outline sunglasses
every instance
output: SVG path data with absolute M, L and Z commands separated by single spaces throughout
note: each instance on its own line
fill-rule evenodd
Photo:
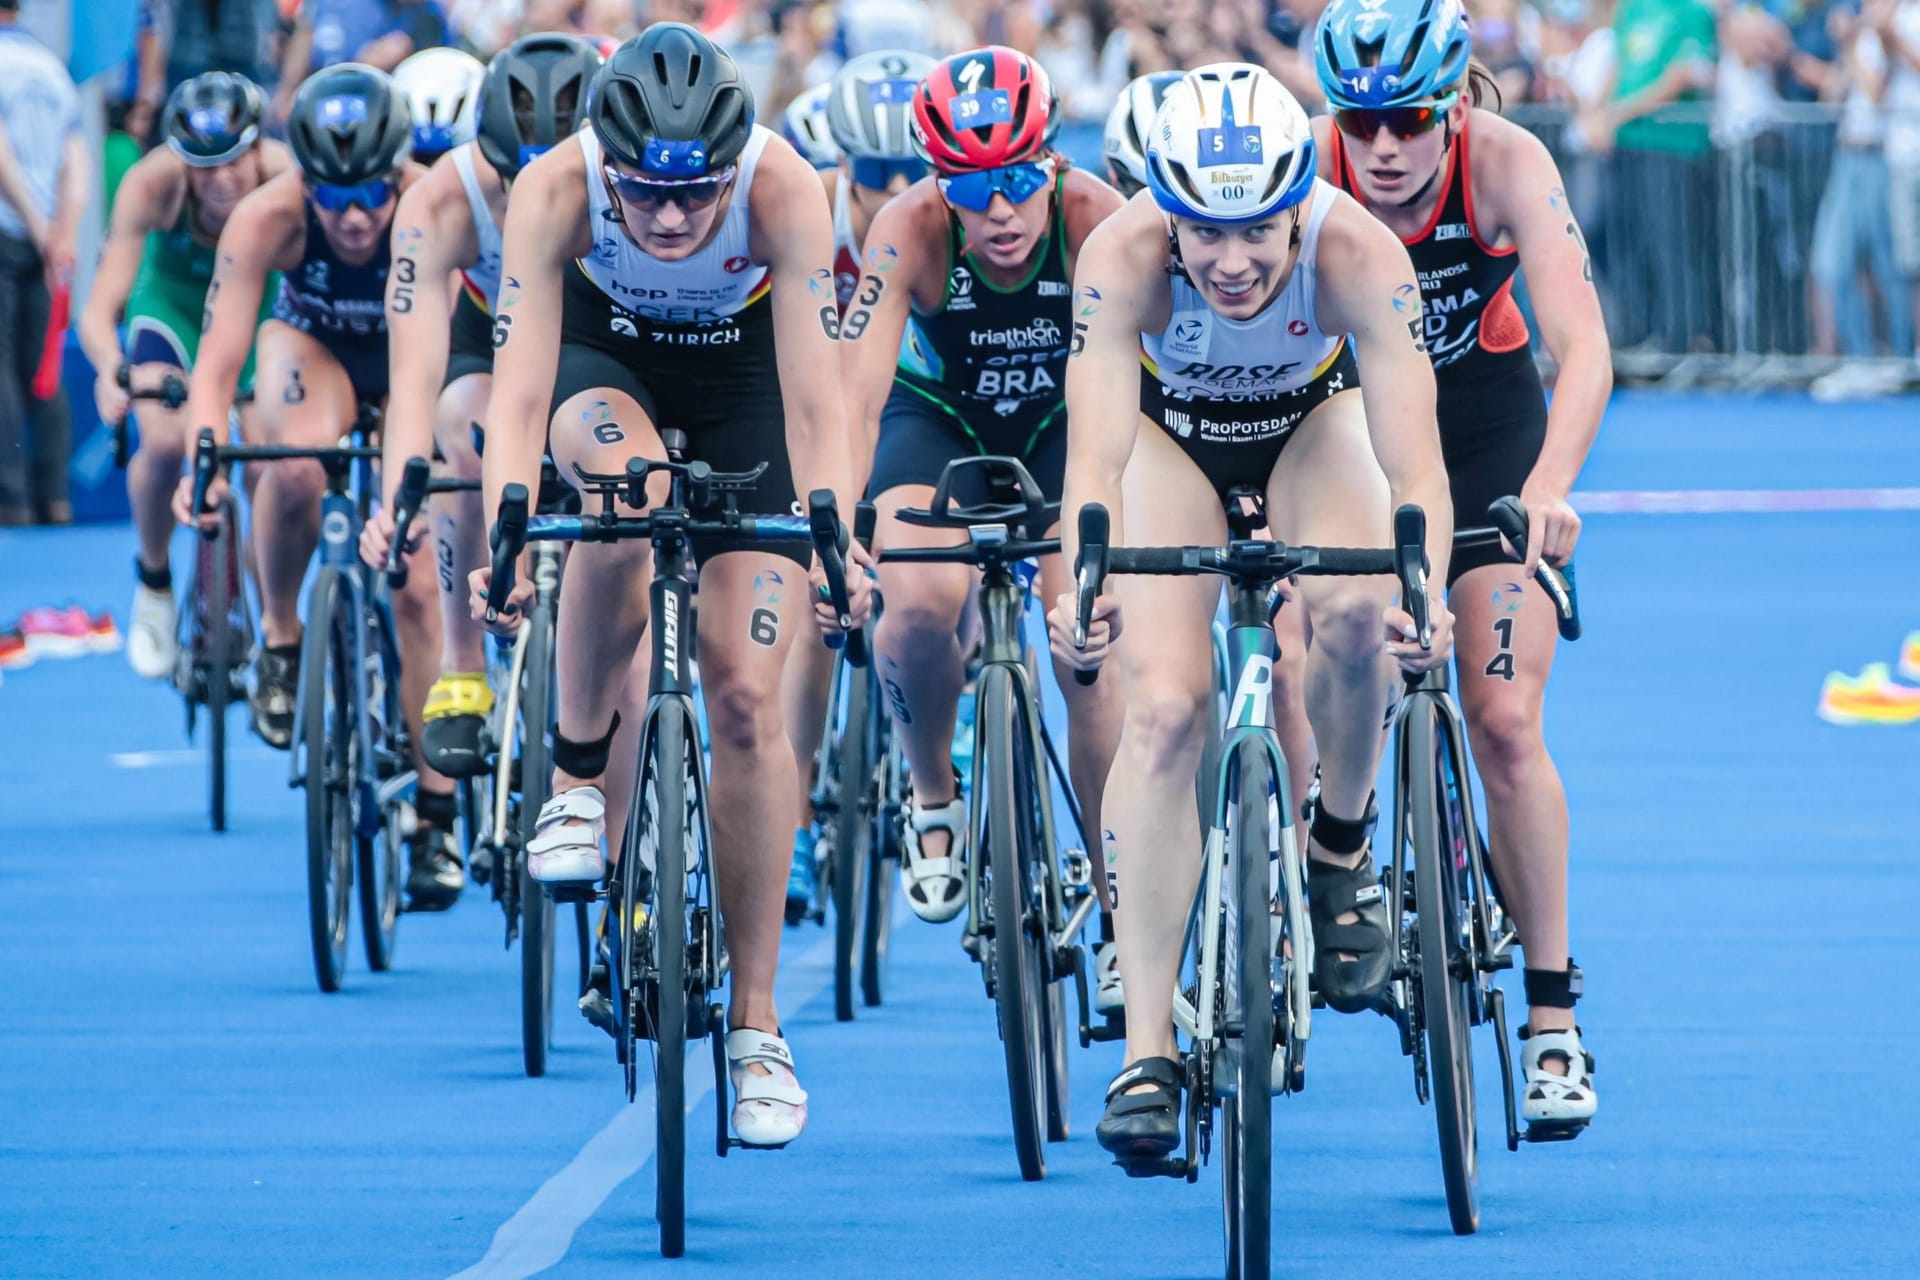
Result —
M 1440 125 L 1458 100 L 1458 95 L 1451 93 L 1438 101 L 1410 106 L 1386 108 L 1346 108 L 1333 112 L 1334 124 L 1343 134 L 1371 142 L 1383 127 L 1402 140 L 1409 140 L 1429 132 Z
M 917 182 L 926 175 L 928 168 L 926 163 L 917 159 L 895 160 L 880 158 L 854 158 L 850 163 L 852 178 L 856 185 L 878 191 L 885 191 L 896 177 L 903 177 L 910 183 Z
M 1055 173 L 1055 161 L 1050 157 L 1039 161 L 1006 165 L 995 168 L 941 176 L 937 181 L 942 195 L 954 206 L 976 212 L 986 212 L 996 194 L 1005 196 L 1015 206 L 1022 204 L 1050 185 Z
M 332 213 L 343 213 L 356 205 L 369 213 L 381 209 L 392 199 L 395 184 L 386 178 L 353 185 L 312 184 L 309 191 L 312 201 L 322 209 Z
M 677 181 L 661 181 L 637 178 L 608 166 L 602 166 L 606 181 L 621 200 L 643 211 L 652 211 L 667 203 L 677 204 L 687 213 L 703 211 L 717 202 L 735 176 L 736 166 L 730 166 L 713 176 Z

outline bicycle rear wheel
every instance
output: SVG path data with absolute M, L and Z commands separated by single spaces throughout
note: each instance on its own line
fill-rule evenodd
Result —
M 873 699 L 870 684 L 869 703 L 874 709 L 871 722 L 876 759 L 867 801 L 869 834 L 865 916 L 862 932 L 861 986 L 864 1003 L 871 1008 L 882 1005 L 890 943 L 895 874 L 901 855 L 904 768 L 898 744 L 892 739 L 885 713 Z
M 1452 1229 L 1461 1236 L 1477 1232 L 1477 1130 L 1468 985 L 1475 980 L 1466 930 L 1470 917 L 1464 873 L 1454 858 L 1455 834 L 1440 777 L 1439 735 L 1434 707 L 1424 703 L 1407 716 L 1400 780 L 1407 789 L 1408 839 L 1414 862 L 1420 993 L 1444 1183 Z
M 978 749 L 986 753 L 986 818 L 980 849 L 985 874 L 990 878 L 995 996 L 1007 1073 L 1016 1155 L 1023 1180 L 1036 1181 L 1045 1177 L 1047 1050 L 1045 971 L 1040 946 L 1045 922 L 1039 911 L 1032 865 L 1038 854 L 1029 789 L 1037 754 L 1028 738 L 1027 722 L 1007 670 L 989 665 L 981 674 Z
M 227 711 L 231 697 L 232 640 L 231 614 L 237 586 L 237 524 L 230 500 L 222 505 L 217 533 L 205 549 L 206 625 L 202 649 L 206 670 L 205 682 L 206 708 L 209 717 L 208 794 L 211 828 L 218 833 L 226 830 L 226 791 Z
M 865 672 L 849 666 L 844 673 L 847 696 L 838 753 L 832 830 L 830 886 L 835 920 L 834 1000 L 836 1020 L 844 1022 L 855 1017 L 855 991 L 862 954 L 862 929 L 867 908 L 871 828 L 864 811 L 872 776 L 869 687 Z
M 1273 1036 L 1273 1002 L 1269 898 L 1268 796 L 1272 773 L 1266 752 L 1247 748 L 1234 757 L 1237 785 L 1227 846 L 1227 881 L 1232 897 L 1223 945 L 1222 981 L 1229 984 L 1225 1028 L 1229 1046 L 1231 1095 L 1223 1100 L 1222 1125 L 1225 1148 L 1222 1169 L 1229 1280 L 1267 1280 L 1270 1269 L 1271 1199 L 1271 1107 Z
M 350 597 L 337 569 L 322 568 L 310 595 L 302 657 L 309 927 L 316 978 L 322 992 L 338 991 L 345 968 L 353 866 L 358 838 L 353 825 L 358 746 L 353 730 L 352 618 Z
M 546 800 L 551 781 L 551 752 L 549 734 L 552 719 L 554 620 L 551 604 L 536 604 L 529 612 L 521 681 L 519 738 L 521 789 L 517 828 L 520 923 L 520 1004 L 524 1070 L 533 1079 L 545 1074 L 551 1039 L 555 941 L 555 905 L 550 897 L 528 872 L 525 851 L 535 831 L 540 808 Z

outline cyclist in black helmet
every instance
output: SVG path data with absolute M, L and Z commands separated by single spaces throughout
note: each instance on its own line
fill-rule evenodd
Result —
M 220 237 L 199 358 L 186 411 L 193 430 L 225 423 L 270 275 L 282 273 L 268 321 L 258 325 L 257 421 L 265 443 L 312 447 L 332 445 L 355 418 L 359 401 L 383 402 L 388 391 L 384 297 L 390 255 L 388 230 L 400 192 L 425 172 L 408 158 L 412 129 L 408 106 L 384 71 L 348 62 L 321 70 L 300 87 L 287 123 L 295 167 L 241 202 Z M 325 486 L 321 467 L 310 461 L 264 464 L 254 495 L 252 526 L 262 600 L 262 642 L 250 702 L 254 727 L 269 744 L 286 750 L 292 735 L 301 626 L 298 610 L 303 580 L 318 540 L 318 502 Z M 451 905 L 463 883 L 451 836 L 453 806 L 451 781 L 422 766 L 416 803 L 420 823 L 410 842 L 409 906 L 433 910 Z M 405 674 L 404 703 L 417 717 L 435 664 L 438 624 L 431 580 L 416 574 L 393 603 Z M 184 479 L 175 494 L 175 517 L 190 522 L 191 482 Z
M 169 375 L 183 378 L 194 368 L 217 239 L 241 199 L 290 167 L 285 145 L 261 137 L 264 97 L 258 86 L 238 75 L 215 71 L 184 81 L 166 103 L 161 130 L 166 145 L 154 148 L 127 172 L 114 205 L 113 222 L 79 326 L 80 339 L 96 371 L 96 405 L 104 423 L 124 421 L 129 409 L 128 389 L 153 390 Z M 151 680 L 172 677 L 177 656 L 176 612 L 167 549 L 174 526 L 169 504 L 189 441 L 186 413 L 150 401 L 140 412 L 139 449 L 128 464 L 127 483 L 138 543 L 136 590 L 126 653 L 136 673 Z M 249 350 L 239 372 L 239 386 L 251 385 L 253 360 Z M 125 346 L 118 328 L 125 319 Z
M 615 50 L 593 81 L 588 130 L 523 171 L 508 214 L 502 287 L 496 307 L 495 383 L 486 418 L 486 511 L 496 512 L 506 483 L 537 484 L 543 442 L 563 473 L 620 470 L 632 455 L 664 457 L 661 428 L 685 432 L 689 457 L 730 472 L 768 463 L 742 510 L 800 510 L 796 493 L 829 488 L 850 511 L 852 482 L 838 372 L 831 222 L 821 183 L 809 164 L 776 134 L 755 124 L 752 95 L 732 59 L 691 26 L 662 22 Z M 732 1126 L 749 1143 L 780 1146 L 799 1135 L 808 1114 L 773 1000 L 791 832 L 795 827 L 794 760 L 778 698 L 783 656 L 806 628 L 807 604 L 825 584 L 804 545 L 715 555 L 700 564 L 700 654 L 713 751 L 714 860 L 731 964 L 729 1060 L 736 1097 Z M 645 626 L 651 548 L 639 542 L 574 546 L 561 607 L 555 786 L 528 851 L 531 876 L 544 882 L 594 882 L 606 875 L 604 780 L 624 674 Z M 865 574 L 851 573 L 856 623 L 870 603 Z M 476 615 L 483 613 L 489 569 L 471 575 Z M 830 610 L 814 606 L 817 626 L 837 626 Z
M 390 397 L 383 426 L 384 484 L 389 502 L 363 530 L 362 551 L 370 564 L 385 565 L 394 530 L 390 502 L 407 458 L 439 452 L 450 474 L 479 479 L 478 431 L 491 388 L 493 311 L 501 280 L 501 238 L 510 187 L 523 165 L 569 137 L 580 125 L 589 82 L 603 61 L 597 47 L 580 36 L 556 33 L 525 36 L 494 57 L 479 88 L 479 132 L 475 140 L 455 148 L 402 196 L 393 219 L 393 267 L 387 285 Z M 487 559 L 486 526 L 477 493 L 437 496 L 432 503 L 432 528 L 440 551 L 442 640 L 438 678 L 425 698 L 423 752 L 437 770 L 465 777 L 483 769 L 479 740 L 493 699 L 485 678 L 484 635 L 466 614 L 465 578 Z M 449 278 L 456 281 L 457 297 L 449 311 L 443 296 Z

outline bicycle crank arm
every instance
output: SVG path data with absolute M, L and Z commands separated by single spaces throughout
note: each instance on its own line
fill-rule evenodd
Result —
M 1489 1007 L 1497 1039 L 1496 1043 L 1503 1086 L 1502 1090 L 1507 1146 L 1509 1151 L 1518 1151 L 1522 1136 L 1518 1127 L 1514 1094 L 1511 1049 L 1508 1041 L 1504 991 L 1495 986 L 1489 993 Z

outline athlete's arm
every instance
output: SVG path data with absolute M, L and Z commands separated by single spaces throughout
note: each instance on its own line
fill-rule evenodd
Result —
M 524 169 L 516 183 L 503 231 L 503 269 L 494 322 L 494 374 L 485 421 L 486 443 L 482 465 L 484 512 L 491 521 L 499 510 L 504 486 L 517 482 L 536 494 L 561 341 L 563 281 L 566 272 L 576 270 L 571 260 L 591 250 L 583 155 L 578 147 L 568 146 L 546 153 Z
M 941 223 L 935 230 L 924 190 L 893 199 L 877 213 L 865 237 L 861 276 L 841 327 L 839 361 L 850 440 L 851 472 L 855 493 L 863 492 L 872 468 L 882 411 L 893 386 L 900 348 L 915 294 L 928 270 L 926 242 L 934 234 L 944 263 L 945 240 L 944 209 L 939 210 Z M 830 301 L 834 290 L 829 281 L 820 289 Z
M 1529 576 L 1542 556 L 1555 566 L 1564 565 L 1575 549 L 1581 522 L 1566 499 L 1594 443 L 1612 386 L 1611 351 L 1585 240 L 1568 201 L 1556 163 L 1535 137 L 1518 128 L 1501 128 L 1498 164 L 1487 171 L 1499 175 L 1499 189 L 1487 204 L 1516 244 L 1542 336 L 1559 369 L 1542 448 L 1521 495 L 1529 517 L 1526 572 Z M 1466 512 L 1458 518 L 1478 523 L 1482 513 Z
M 389 358 L 389 395 L 383 423 L 383 505 L 390 506 L 408 458 L 431 456 L 435 406 L 450 354 L 451 316 L 447 303 L 447 280 L 459 268 L 475 265 L 478 245 L 469 208 L 457 171 L 449 164 L 430 171 L 399 197 L 392 224 L 392 255 L 385 300 Z
M 1116 190 L 1093 174 L 1077 169 L 1068 171 L 1063 186 L 1063 204 L 1066 217 L 1066 247 L 1070 272 L 1087 238 L 1095 228 L 1126 205 L 1126 200 Z
M 1445 583 L 1452 545 L 1453 513 L 1437 426 L 1435 381 L 1424 339 L 1421 299 L 1410 257 L 1396 235 L 1355 202 L 1343 200 L 1326 218 L 1319 242 L 1317 320 L 1324 333 L 1350 333 L 1362 375 L 1362 397 L 1372 449 L 1390 485 L 1392 505 L 1417 504 L 1426 512 L 1429 582 L 1434 585 L 1434 636 L 1431 651 L 1391 643 L 1388 648 L 1417 671 L 1445 660 L 1447 649 L 1438 586 Z
M 1073 564 L 1079 553 L 1079 509 L 1095 501 L 1107 507 L 1116 541 L 1123 529 L 1122 480 L 1135 445 L 1140 419 L 1140 334 L 1166 321 L 1164 225 L 1158 210 L 1145 201 L 1096 226 L 1081 246 L 1075 267 L 1071 339 L 1065 386 L 1068 450 L 1064 473 L 1061 532 L 1063 554 Z M 1062 595 L 1049 619 L 1053 650 L 1063 663 L 1080 670 L 1099 666 L 1119 628 L 1118 607 L 1111 596 L 1101 596 L 1083 648 L 1074 649 L 1070 634 L 1076 602 Z
M 91 290 L 78 327 L 81 344 L 96 373 L 96 401 L 103 421 L 117 423 L 127 414 L 127 396 L 116 380 L 118 367 L 124 358 L 118 327 L 141 264 L 146 235 L 154 230 L 175 187 L 186 179 L 177 171 L 185 166 L 163 148 L 151 153 L 129 169 L 116 195 L 111 226 L 95 270 Z

